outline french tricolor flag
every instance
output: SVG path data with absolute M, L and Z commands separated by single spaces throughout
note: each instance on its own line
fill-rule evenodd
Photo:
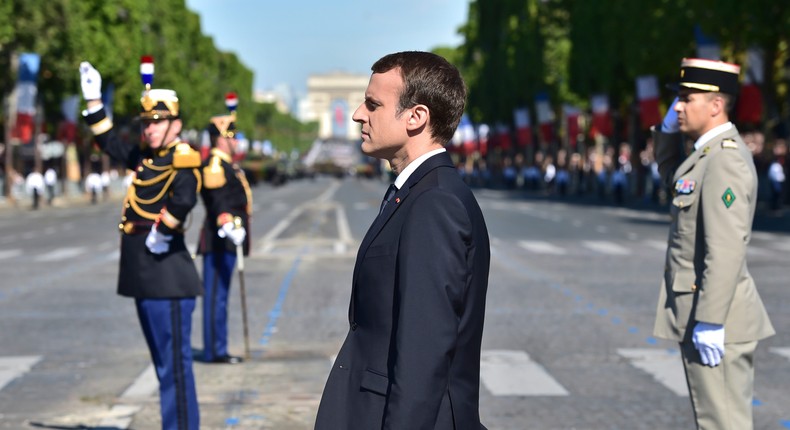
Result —
M 530 113 L 528 108 L 523 107 L 514 109 L 514 121 L 517 132 L 517 141 L 519 147 L 526 147 L 532 144 L 532 133 L 531 128 Z
M 150 88 L 152 86 L 154 73 L 154 62 L 152 56 L 142 56 L 141 58 L 140 71 L 142 82 L 146 87 L 146 88 Z
M 230 92 L 226 94 L 225 99 L 225 104 L 227 108 L 230 112 L 234 112 L 236 109 L 238 105 L 238 98 L 235 92 Z

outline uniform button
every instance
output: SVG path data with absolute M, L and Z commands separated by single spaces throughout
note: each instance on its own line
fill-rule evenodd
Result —
M 141 172 L 143 171 L 143 167 L 141 166 L 139 166 L 137 170 L 139 171 L 137 172 Z
M 356 322 L 352 322 L 350 325 L 351 330 L 354 331 L 356 330 L 358 326 Z

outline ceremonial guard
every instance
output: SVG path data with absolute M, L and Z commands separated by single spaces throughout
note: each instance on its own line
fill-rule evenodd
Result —
M 751 152 L 740 137 L 737 129 L 729 120 L 728 112 L 738 91 L 739 65 L 703 59 L 682 59 L 678 95 L 659 129 L 654 132 L 656 159 L 661 176 L 672 186 L 671 220 L 664 276 L 660 292 L 654 331 L 655 336 L 679 342 L 697 429 L 736 430 L 751 430 L 754 372 L 754 354 L 758 341 L 775 334 L 746 263 L 746 249 L 750 239 L 757 198 L 757 176 Z M 683 151 L 683 135 L 694 141 L 693 152 L 686 157 Z
M 237 247 L 242 247 L 243 255 L 248 255 L 250 243 L 247 233 L 250 221 L 252 200 L 251 191 L 243 171 L 234 161 L 237 148 L 235 117 L 238 97 L 231 92 L 226 98 L 226 104 L 231 114 L 213 116 L 207 128 L 211 143 L 210 155 L 202 166 L 203 184 L 201 195 L 205 206 L 206 216 L 201 232 L 198 252 L 203 255 L 203 283 L 204 287 L 203 308 L 203 360 L 207 362 L 233 364 L 242 363 L 242 358 L 228 354 L 228 344 L 227 308 L 232 274 L 237 261 Z
M 139 319 L 155 368 L 159 384 L 162 429 L 199 429 L 199 413 L 192 366 L 191 337 L 191 318 L 195 305 L 195 297 L 202 293 L 198 274 L 184 240 L 184 223 L 189 213 L 196 204 L 201 183 L 199 153 L 178 139 L 182 125 L 179 114 L 179 101 L 174 90 L 150 88 L 153 78 L 153 63 L 149 57 L 143 57 L 141 72 L 145 89 L 141 97 L 142 145 L 130 145 L 118 138 L 101 102 L 101 75 L 89 62 L 83 62 L 80 66 L 82 92 L 87 102 L 87 109 L 83 114 L 102 150 L 134 172 L 134 177 L 128 189 L 119 226 L 121 237 L 120 270 L 118 280 L 118 294 L 134 298 Z

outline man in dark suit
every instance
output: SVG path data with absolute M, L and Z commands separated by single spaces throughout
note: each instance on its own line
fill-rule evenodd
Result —
M 367 155 L 387 160 L 397 177 L 387 193 L 380 212 L 361 243 L 354 270 L 349 315 L 350 330 L 329 375 L 317 415 L 315 429 L 484 429 L 479 418 L 479 383 L 481 343 L 490 258 L 489 241 L 484 218 L 472 192 L 457 173 L 444 147 L 453 135 L 464 109 L 466 89 L 458 70 L 441 57 L 427 52 L 403 52 L 385 56 L 375 63 L 363 103 L 352 117 L 362 125 L 362 151 Z

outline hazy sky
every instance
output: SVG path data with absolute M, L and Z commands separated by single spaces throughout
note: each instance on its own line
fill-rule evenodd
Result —
M 213 37 L 216 46 L 221 50 L 235 52 L 243 63 L 254 71 L 254 90 L 269 90 L 282 83 L 289 84 L 298 95 L 304 93 L 308 75 L 342 71 L 352 73 L 369 74 L 371 64 L 387 53 L 408 50 L 429 50 L 437 46 L 458 46 L 462 41 L 456 30 L 467 20 L 468 0 L 211 0 L 186 0 L 188 8 L 200 14 L 203 33 Z

